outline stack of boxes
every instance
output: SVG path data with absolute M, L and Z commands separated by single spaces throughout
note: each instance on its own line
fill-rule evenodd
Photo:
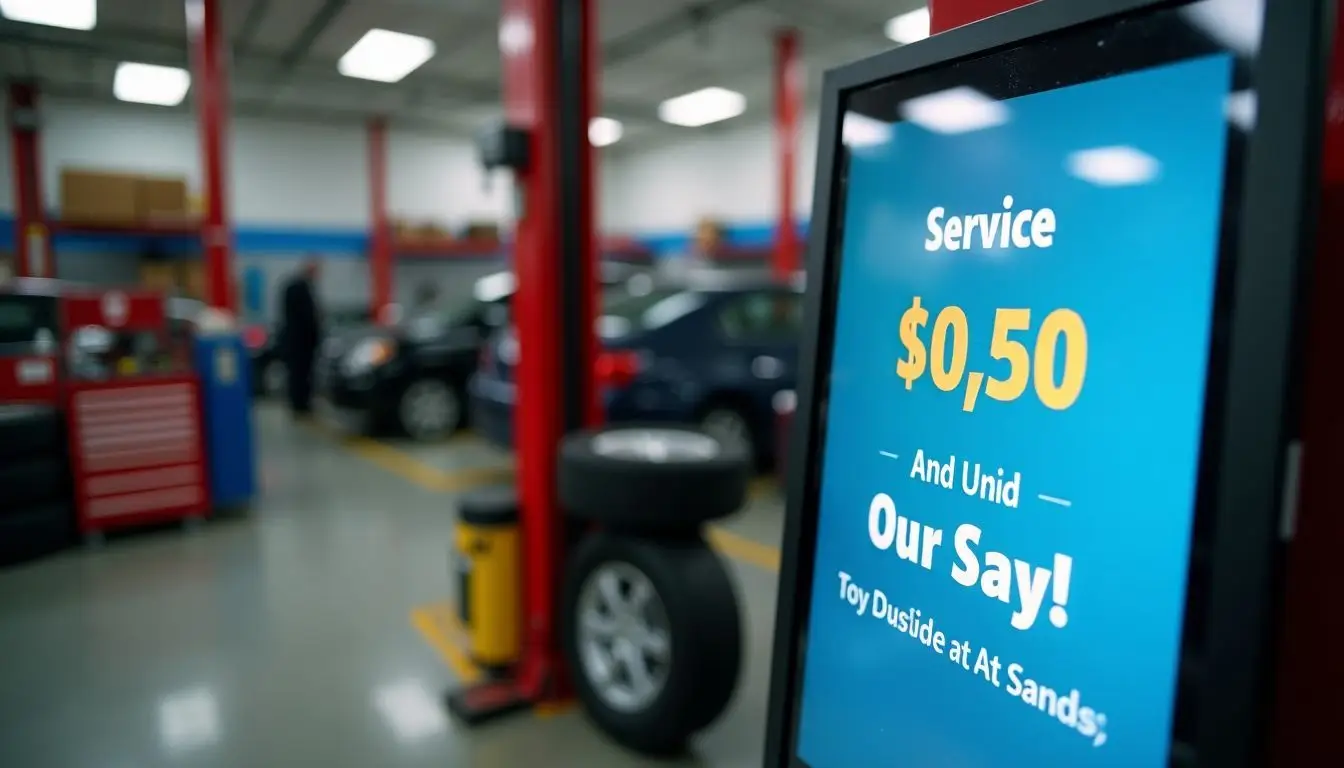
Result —
M 67 168 L 62 170 L 60 178 L 61 221 L 72 224 L 127 228 L 165 226 L 191 226 L 199 221 L 200 202 L 189 195 L 185 178 Z M 145 258 L 140 265 L 141 282 L 144 287 L 165 293 L 201 297 L 204 292 L 204 273 L 200 259 L 180 260 Z
M 60 180 L 61 215 L 62 221 L 78 224 L 129 226 L 170 225 L 189 225 L 194 220 L 189 210 L 187 184 L 184 178 L 162 177 L 78 169 L 63 169 Z

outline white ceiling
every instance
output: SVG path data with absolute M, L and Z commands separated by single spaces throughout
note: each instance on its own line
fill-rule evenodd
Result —
M 386 114 L 403 127 L 455 133 L 467 133 L 498 113 L 500 68 L 497 35 L 500 0 L 220 0 L 233 50 L 231 93 L 237 114 L 324 121 L 360 121 L 373 114 Z M 602 112 L 625 122 L 627 143 L 674 138 L 678 132 L 716 130 L 679 128 L 656 122 L 656 105 L 664 99 L 714 84 L 742 91 L 749 101 L 746 115 L 723 125 L 764 117 L 771 109 L 772 34 L 788 25 L 800 30 L 810 98 L 815 97 L 824 69 L 870 55 L 893 45 L 881 33 L 886 19 L 924 4 L 919 0 L 594 0 L 603 44 Z M 98 26 L 89 33 L 0 21 L 0 79 L 36 79 L 46 93 L 67 98 L 110 100 L 114 65 L 126 60 L 186 67 L 187 55 L 183 0 L 98 0 Z M 436 42 L 436 56 L 398 84 L 386 84 L 350 79 L 337 74 L 336 61 L 366 30 L 376 27 L 425 36 Z

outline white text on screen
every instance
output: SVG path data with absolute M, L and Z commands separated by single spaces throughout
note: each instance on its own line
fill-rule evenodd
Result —
M 1052 246 L 1056 225 L 1055 212 L 1050 208 L 1016 210 L 1012 210 L 1014 199 L 1010 194 L 1003 199 L 1003 211 L 997 212 L 947 216 L 945 208 L 940 206 L 930 210 L 927 219 L 927 226 L 930 234 L 924 243 L 926 250 L 931 252 L 940 250 L 957 251 L 979 247 L 983 249 L 1010 248 L 1048 248 Z

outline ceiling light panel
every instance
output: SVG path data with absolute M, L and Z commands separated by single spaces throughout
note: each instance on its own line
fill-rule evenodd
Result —
M 338 62 L 338 71 L 344 76 L 387 83 L 398 82 L 434 56 L 435 44 L 427 38 L 376 28 L 370 30 L 345 53 Z
M 930 12 L 926 6 L 894 17 L 887 22 L 884 30 L 887 37 L 895 42 L 902 44 L 910 44 L 927 38 L 930 34 Z
M 123 101 L 164 106 L 174 106 L 182 102 L 190 86 L 190 75 L 185 69 L 133 62 L 121 62 L 116 68 L 113 87 L 115 97 Z
M 903 118 L 927 130 L 942 134 L 959 134 L 994 127 L 1007 122 L 1009 118 L 1008 108 L 1003 104 L 970 87 L 962 86 L 910 99 L 902 103 L 900 109 Z
M 96 24 L 96 0 L 0 0 L 0 14 L 12 21 L 44 25 L 79 30 L 92 30 Z
M 709 87 L 664 101 L 659 105 L 658 112 L 660 120 L 672 124 L 687 127 L 698 127 L 733 118 L 742 114 L 746 107 L 746 100 L 742 93 L 719 87 Z
M 1148 183 L 1158 176 L 1161 167 L 1157 159 L 1136 148 L 1128 146 L 1108 146 L 1073 152 L 1068 159 L 1068 168 L 1071 175 L 1098 186 L 1109 187 L 1130 186 Z

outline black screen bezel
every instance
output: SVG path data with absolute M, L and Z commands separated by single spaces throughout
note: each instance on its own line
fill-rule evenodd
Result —
M 1267 2 L 1260 48 L 1254 63 L 1260 114 L 1244 155 L 1237 235 L 1214 314 L 1231 329 L 1223 351 L 1210 357 L 1209 382 L 1219 390 L 1206 409 L 1200 462 L 1220 468 L 1214 478 L 1201 474 L 1199 491 L 1217 523 L 1209 550 L 1209 598 L 1201 622 L 1208 646 L 1197 683 L 1201 700 L 1196 741 L 1188 758 L 1213 766 L 1253 765 L 1264 748 L 1264 658 L 1274 639 L 1267 626 L 1273 616 L 1283 467 L 1287 444 L 1296 434 L 1290 395 L 1295 375 L 1293 333 L 1300 316 L 1298 290 L 1311 256 L 1306 245 L 1313 240 L 1326 57 L 1333 30 L 1332 5 L 1321 0 Z M 827 73 L 823 94 L 813 212 L 808 245 L 808 280 L 797 409 L 790 437 L 786 522 L 782 551 L 765 766 L 803 766 L 796 754 L 804 636 L 811 599 L 825 414 L 821 412 L 833 342 L 844 172 L 839 127 L 849 95 L 916 72 L 1043 41 L 1073 28 L 1189 4 L 1194 0 L 1044 0 Z

